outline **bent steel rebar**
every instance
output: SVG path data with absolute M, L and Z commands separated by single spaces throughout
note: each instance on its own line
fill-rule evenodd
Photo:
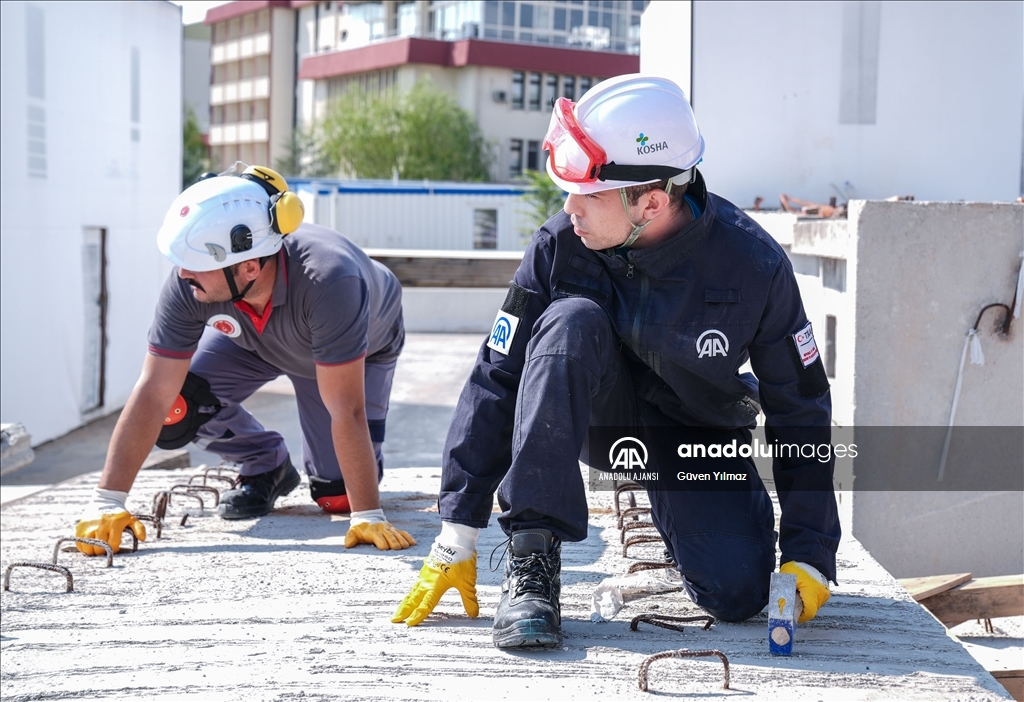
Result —
M 685 633 L 685 628 L 680 624 L 688 622 L 704 622 L 703 630 L 707 631 L 715 622 L 715 617 L 708 615 L 700 615 L 685 617 L 680 617 L 649 613 L 645 613 L 635 617 L 631 620 L 630 627 L 630 631 L 638 631 L 638 625 L 641 621 L 658 627 Z
M 621 495 L 626 492 L 630 493 L 629 498 L 631 502 L 630 507 L 636 507 L 635 501 L 635 497 L 632 493 L 635 491 L 645 491 L 644 487 L 638 483 L 632 482 L 627 482 L 616 487 L 614 494 L 614 505 L 615 515 L 619 516 L 622 512 L 620 504 Z
M 204 485 L 202 486 L 184 486 L 176 485 L 172 487 L 172 494 L 182 494 L 179 492 L 174 492 L 175 488 L 182 487 L 188 488 L 185 494 L 205 493 L 212 494 L 215 501 L 213 506 L 219 505 L 220 499 L 220 492 L 216 489 L 212 487 Z
M 722 661 L 724 668 L 724 681 L 722 689 L 730 690 L 730 675 L 729 662 L 725 654 L 718 650 L 708 650 L 692 651 L 685 649 L 668 651 L 650 656 L 641 662 L 639 670 L 639 686 L 641 691 L 648 692 L 648 670 L 651 664 L 657 661 L 672 658 L 678 659 L 716 656 Z
M 656 526 L 651 522 L 641 522 L 632 522 L 624 524 L 620 529 L 620 544 L 625 544 L 626 532 L 639 529 L 656 529 Z
M 171 487 L 168 493 L 168 506 L 169 508 L 172 496 L 181 496 L 197 500 L 199 503 L 200 510 L 205 510 L 205 505 L 203 499 L 193 491 L 201 489 L 200 486 L 191 486 L 184 484 L 178 484 Z M 202 488 L 212 490 L 212 488 Z M 219 500 L 219 493 L 217 493 L 218 497 Z
M 162 520 L 153 515 L 136 515 L 136 519 L 140 521 L 152 524 L 156 527 L 156 538 L 160 539 L 162 532 Z
M 622 529 L 625 520 L 631 517 L 635 520 L 638 520 L 640 516 L 651 514 L 651 508 L 647 507 L 631 507 L 622 511 L 618 518 L 618 524 L 617 528 Z
M 75 536 L 59 538 L 53 549 L 52 564 L 56 566 L 61 545 L 66 542 L 75 542 L 101 548 L 105 551 L 107 560 L 106 567 L 111 567 L 113 562 L 113 549 L 107 542 L 99 539 L 84 538 Z
M 671 562 L 643 561 L 639 561 L 629 566 L 627 573 L 632 574 L 643 571 L 650 570 L 667 569 L 674 568 L 675 564 Z
M 64 575 L 66 579 L 66 592 L 73 592 L 73 577 L 69 569 L 58 565 L 34 562 L 14 562 L 9 564 L 5 572 L 3 583 L 3 591 L 10 591 L 10 576 L 13 569 L 17 567 L 27 567 L 40 569 L 58 573 Z
M 628 549 L 630 546 L 647 543 L 664 543 L 662 538 L 659 536 L 653 536 L 639 535 L 631 537 L 625 541 L 623 545 L 622 556 L 625 558 L 628 554 Z

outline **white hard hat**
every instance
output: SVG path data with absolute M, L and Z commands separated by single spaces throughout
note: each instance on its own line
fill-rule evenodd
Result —
M 682 89 L 669 79 L 639 74 L 627 74 L 603 81 L 587 92 L 576 105 L 564 98 L 556 102 L 544 147 L 550 154 L 547 163 L 548 174 L 559 187 L 570 193 L 584 194 L 670 179 L 677 184 L 689 182 L 694 168 L 702 158 L 705 145 L 691 108 Z
M 175 199 L 166 215 L 157 237 L 158 248 L 170 261 L 181 268 L 198 272 L 222 269 L 247 260 L 273 255 L 281 248 L 283 236 L 297 228 L 302 221 L 303 213 L 301 201 L 294 193 L 287 192 L 287 183 L 275 172 L 264 167 L 248 167 L 243 174 L 211 177 L 190 186 Z

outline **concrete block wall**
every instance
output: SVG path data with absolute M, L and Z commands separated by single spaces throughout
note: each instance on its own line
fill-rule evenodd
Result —
M 849 209 L 848 289 L 854 300 L 853 359 L 853 414 L 855 427 L 901 426 L 942 427 L 947 425 L 965 337 L 983 306 L 995 302 L 1012 303 L 1024 244 L 1024 205 L 1007 203 L 881 202 L 853 201 Z M 977 577 L 1024 572 L 1024 493 L 986 490 L 986 484 L 967 492 L 932 491 L 880 492 L 855 490 L 853 510 L 854 533 L 889 572 L 899 577 L 970 571 Z M 993 308 L 983 318 L 978 331 L 986 362 L 982 366 L 966 363 L 955 424 L 959 426 L 1022 426 L 1024 417 L 1024 316 L 1014 321 L 1006 338 L 993 331 L 1005 312 Z M 894 467 L 853 464 L 857 476 Z M 1010 458 L 1024 466 L 1024 449 Z M 970 470 L 970 466 L 949 466 L 950 470 Z

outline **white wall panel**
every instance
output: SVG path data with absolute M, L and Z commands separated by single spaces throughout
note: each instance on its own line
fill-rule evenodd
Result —
M 6 421 L 23 422 L 37 443 L 59 436 L 82 423 L 84 345 L 82 256 L 85 227 L 106 227 L 108 288 L 106 401 L 101 413 L 122 407 L 136 379 L 146 350 L 146 335 L 159 289 L 170 268 L 155 247 L 155 234 L 169 203 L 181 188 L 181 9 L 164 2 L 111 3 L 7 2 L 0 4 L 2 95 L 0 102 L 0 177 L 5 207 L 0 208 L 0 306 L 3 328 L 0 338 L 0 413 Z M 30 5 L 43 13 L 43 97 L 29 95 L 25 17 Z M 28 175 L 27 117 L 30 105 L 45 110 L 45 178 Z M 137 114 L 132 111 L 131 54 L 138 51 Z

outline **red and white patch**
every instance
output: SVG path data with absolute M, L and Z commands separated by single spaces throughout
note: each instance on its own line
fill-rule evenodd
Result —
M 801 362 L 804 368 L 809 367 L 819 356 L 819 352 L 814 337 L 810 321 L 805 327 L 793 335 L 794 340 L 801 358 Z
M 186 217 L 189 213 L 190 212 L 190 208 L 188 205 L 184 205 L 180 211 L 180 215 L 182 218 Z
M 242 333 L 238 321 L 229 315 L 223 314 L 218 314 L 208 319 L 207 324 L 222 333 L 231 338 L 236 338 Z

